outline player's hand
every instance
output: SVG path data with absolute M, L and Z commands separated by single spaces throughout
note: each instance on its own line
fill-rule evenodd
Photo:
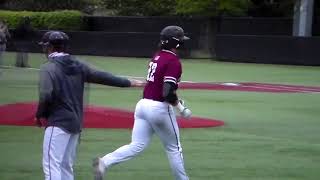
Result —
M 140 80 L 131 79 L 129 80 L 131 84 L 131 87 L 143 87 L 145 84 L 145 82 Z
M 187 119 L 190 119 L 192 114 L 191 110 L 188 108 L 184 108 L 184 109 L 181 113 L 180 111 L 181 116 Z
M 176 107 L 179 111 L 181 116 L 187 119 L 189 119 L 191 117 L 192 113 L 190 109 L 186 107 L 184 101 L 180 99 L 179 99 L 177 104 Z
M 177 103 L 179 103 L 183 106 L 185 106 L 185 101 L 181 99 L 180 100 L 179 98 Z

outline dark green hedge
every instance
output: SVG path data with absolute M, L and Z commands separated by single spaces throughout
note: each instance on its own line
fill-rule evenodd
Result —
M 19 23 L 22 19 L 24 17 L 30 17 L 32 26 L 37 29 L 50 30 L 48 29 L 73 30 L 80 30 L 84 27 L 83 20 L 83 15 L 80 11 L 68 10 L 57 11 L 47 12 L 42 12 L 20 11 L 10 11 L 0 10 L 0 19 L 4 19 L 7 23 L 10 29 L 11 28 L 16 28 Z
M 172 15 L 174 14 L 175 6 L 175 0 L 121 0 L 123 1 L 115 0 L 101 0 L 102 4 L 105 8 L 113 11 L 115 15 L 136 16 L 155 16 L 168 15 Z
M 72 10 L 83 10 L 91 6 L 93 6 L 97 4 L 99 0 L 0 0 L 0 8 L 7 10 L 20 11 L 26 10 L 27 11 L 45 11 L 45 12 L 57 10 L 67 10 L 65 9 Z

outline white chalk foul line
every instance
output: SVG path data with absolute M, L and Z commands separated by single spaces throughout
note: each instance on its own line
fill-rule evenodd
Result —
M 282 92 L 288 91 L 289 92 L 305 93 L 319 93 L 320 91 L 317 92 L 313 91 L 302 90 L 294 89 L 286 89 L 275 87 L 263 87 L 255 86 L 245 85 L 241 85 L 241 87 L 250 88 L 258 89 L 271 90 Z
M 261 83 L 255 84 L 254 82 L 253 86 L 255 86 L 265 88 L 278 88 L 280 90 L 287 90 L 303 92 L 303 91 L 308 92 L 320 92 L 320 86 L 319 88 L 315 87 L 295 86 L 288 85 L 270 84 L 259 84 Z

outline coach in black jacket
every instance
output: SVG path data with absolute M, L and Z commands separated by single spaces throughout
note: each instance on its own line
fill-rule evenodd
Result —
M 36 115 L 36 122 L 39 127 L 44 121 L 46 125 L 43 147 L 43 168 L 46 180 L 73 180 L 73 165 L 76 155 L 76 150 L 80 133 L 82 128 L 83 114 L 83 104 L 84 84 L 87 82 L 120 87 L 141 86 L 143 82 L 135 80 L 129 80 L 125 78 L 117 77 L 109 73 L 96 70 L 83 63 L 78 61 L 66 53 L 69 38 L 64 32 L 58 31 L 49 31 L 43 35 L 42 41 L 40 43 L 48 57 L 48 62 L 42 65 L 40 71 L 39 96 L 39 103 Z

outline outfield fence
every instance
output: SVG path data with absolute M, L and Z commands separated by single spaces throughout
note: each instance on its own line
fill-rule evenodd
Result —
M 70 53 L 82 55 L 117 56 L 130 57 L 150 57 L 157 50 L 159 39 L 159 31 L 165 26 L 175 24 L 183 27 L 191 40 L 187 41 L 181 55 L 184 58 L 215 58 L 219 60 L 242 62 L 282 64 L 307 65 L 319 65 L 318 60 L 320 56 L 318 49 L 320 42 L 320 38 L 316 36 L 305 38 L 291 36 L 292 28 L 292 19 L 288 18 L 187 18 L 165 17 L 87 17 L 88 26 L 86 31 L 66 31 L 71 38 Z M 42 49 L 37 44 L 45 30 L 38 30 L 31 41 L 25 42 L 25 50 L 29 52 L 41 52 Z M 14 37 L 9 41 L 7 51 L 17 51 L 17 45 L 16 42 L 20 40 Z M 315 18 L 314 29 L 314 34 L 320 34 L 320 27 L 319 18 Z

